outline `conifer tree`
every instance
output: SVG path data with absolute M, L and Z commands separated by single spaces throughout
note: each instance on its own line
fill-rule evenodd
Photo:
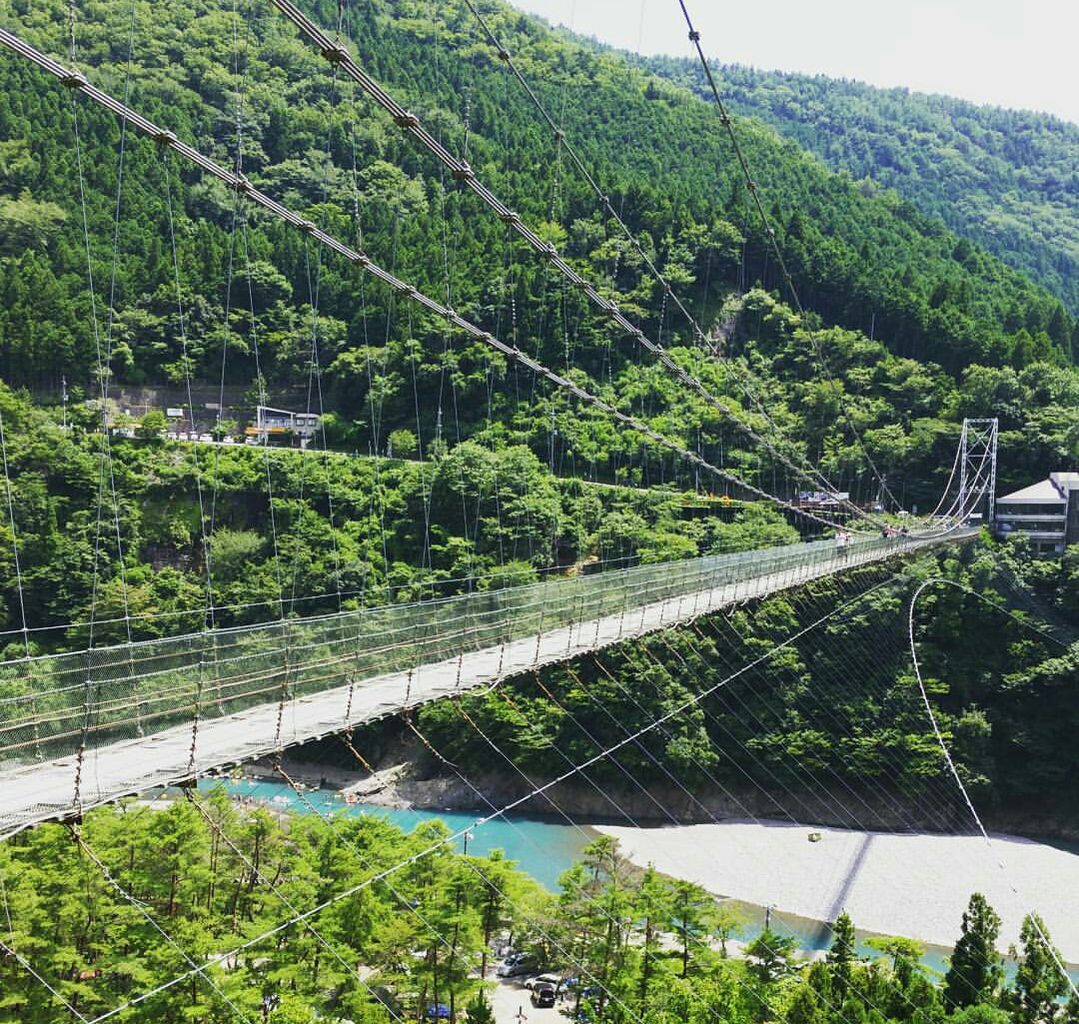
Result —
M 945 1003 L 952 1011 L 986 1001 L 992 997 L 1000 983 L 1002 975 L 1001 959 L 996 950 L 1001 924 L 1000 918 L 981 893 L 973 893 L 962 919 L 962 933 L 954 948 L 949 969 L 945 977 Z
M 1053 946 L 1047 930 L 1039 915 L 1032 913 L 1025 917 L 1020 931 L 1021 957 L 1015 979 L 1013 1014 L 1017 1024 L 1050 1024 L 1057 1019 L 1059 1008 L 1058 1001 L 1068 990 L 1068 983 L 1060 968 L 1061 958 Z
M 835 989 L 840 1000 L 845 999 L 851 985 L 853 964 L 856 959 L 856 937 L 853 923 L 847 912 L 843 911 L 839 916 L 833 928 L 833 942 L 825 958 L 832 969 Z
M 487 1000 L 482 993 L 478 993 L 467 1006 L 465 1020 L 467 1024 L 495 1024 L 495 1018 Z

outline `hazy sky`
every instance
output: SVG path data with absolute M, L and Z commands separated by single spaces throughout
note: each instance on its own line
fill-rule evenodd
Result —
M 905 86 L 922 92 L 936 92 L 1001 106 L 1046 111 L 1079 123 L 1079 0 L 737 0 L 686 0 L 709 56 L 725 62 L 859 79 L 879 86 Z M 512 0 L 518 7 L 625 49 L 685 56 L 691 53 L 678 0 Z

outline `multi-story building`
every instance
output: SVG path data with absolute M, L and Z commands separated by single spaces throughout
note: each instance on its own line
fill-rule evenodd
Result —
M 1029 540 L 1035 551 L 1042 554 L 1061 554 L 1068 544 L 1079 543 L 1079 472 L 1054 472 L 1047 479 L 996 499 L 994 529 L 999 538 L 1021 534 Z
M 273 437 L 297 436 L 300 440 L 301 445 L 305 445 L 316 432 L 320 423 L 319 414 L 294 412 L 260 405 L 256 411 L 256 423 L 246 428 L 245 433 L 249 439 L 265 444 Z

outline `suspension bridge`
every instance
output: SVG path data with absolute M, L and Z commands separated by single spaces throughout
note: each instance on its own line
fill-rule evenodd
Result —
M 902 543 L 854 530 L 855 545 L 816 544 L 632 570 L 415 605 L 225 630 L 35 658 L 0 667 L 14 681 L 0 711 L 0 835 L 40 821 L 65 816 L 152 786 L 189 780 L 199 773 L 248 760 L 463 690 L 713 611 L 738 600 L 760 597 L 862 562 L 884 559 L 969 535 L 965 523 L 983 503 L 995 480 L 996 422 L 972 421 L 965 431 L 938 507 Z M 230 186 L 240 201 L 257 206 L 530 372 L 713 476 L 824 528 L 838 528 L 824 514 L 805 509 L 713 463 L 435 300 L 254 186 L 238 167 L 231 171 L 89 82 L 86 76 L 0 28 L 0 43 L 53 77 L 77 98 L 81 96 L 120 117 L 124 124 Z M 312 40 L 335 70 L 342 69 L 531 247 L 630 337 L 643 344 L 676 379 L 725 413 L 780 462 L 810 482 L 829 484 L 819 470 L 784 455 L 779 442 L 762 437 L 648 337 L 479 180 L 465 159 L 455 157 L 420 126 L 418 119 L 360 69 L 346 48 L 323 34 L 292 3 L 274 2 Z M 876 531 L 874 519 L 845 498 L 838 503 Z
M 838 493 L 821 470 L 784 437 L 750 378 L 731 376 L 758 415 L 752 422 L 685 368 L 483 182 L 464 156 L 453 153 L 360 65 L 347 43 L 323 31 L 290 0 L 271 2 L 310 41 L 336 76 L 344 75 L 548 267 L 581 295 L 620 338 L 640 347 L 687 392 L 723 417 L 776 465 L 808 485 L 835 495 L 843 523 L 762 485 L 763 474 L 749 480 L 583 385 L 570 366 L 559 372 L 449 304 L 425 293 L 365 252 L 270 195 L 244 174 L 242 146 L 232 167 L 222 164 L 179 136 L 91 82 L 71 57 L 66 64 L 0 27 L 0 45 L 60 83 L 75 107 L 90 102 L 114 114 L 127 130 L 152 140 L 164 159 L 176 157 L 233 190 L 238 210 L 259 209 L 400 298 L 498 354 L 509 364 L 704 474 L 837 538 L 574 576 L 549 576 L 545 582 L 423 601 L 265 622 L 42 655 L 32 654 L 24 610 L 25 656 L 0 663 L 0 840 L 48 820 L 76 823 L 92 808 L 163 786 L 190 785 L 205 775 L 402 713 L 440 699 L 496 686 L 504 680 L 820 580 L 973 538 L 996 481 L 996 421 L 966 421 L 954 464 L 935 510 L 903 530 Z M 711 348 L 708 336 L 625 223 L 479 10 L 466 0 L 488 43 L 524 87 L 541 117 L 656 280 L 665 300 L 685 316 L 699 345 Z M 100 366 L 104 480 L 117 506 L 108 446 L 108 345 Z M 679 708 L 529 793 L 541 793 L 666 722 Z M 840 416 L 893 510 L 899 506 L 845 409 Z M 205 559 L 208 619 L 213 611 L 212 548 L 200 479 L 199 502 Z M 303 912 L 287 903 L 293 924 L 358 891 L 354 886 Z M 735 140 L 757 212 L 774 244 L 765 209 Z M 313 325 L 311 392 L 317 389 L 321 409 L 317 332 Z M 219 957 L 167 982 L 205 976 Z M 788 268 L 776 247 L 781 273 L 801 311 Z M 424 854 L 418 854 L 362 883 L 383 879 Z M 7 489 L 16 570 L 19 544 Z M 122 576 L 123 551 L 116 521 L 116 559 Z M 490 820 L 525 802 L 522 798 L 480 820 Z M 810 331 L 823 376 L 832 376 Z M 734 131 L 716 91 L 723 125 Z
M 739 602 L 759 599 L 859 565 L 905 556 L 934 545 L 970 539 L 977 531 L 968 527 L 937 538 L 862 539 L 840 549 L 831 540 L 663 565 L 640 567 L 434 601 L 204 633 L 0 664 L 3 689 L 19 693 L 0 702 L 0 838 L 43 820 L 68 817 L 85 809 L 159 786 L 187 782 L 207 772 L 242 763 L 472 689 L 691 620 Z

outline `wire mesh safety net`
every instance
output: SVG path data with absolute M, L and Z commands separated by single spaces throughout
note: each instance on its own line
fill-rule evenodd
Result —
M 458 691 L 483 686 L 533 667 L 562 660 L 860 564 L 878 561 L 941 541 L 902 537 L 860 539 L 844 549 L 823 541 L 639 567 L 429 601 L 213 631 L 13 661 L 0 667 L 0 836 L 72 809 L 72 769 L 80 761 L 80 809 L 336 732 Z M 192 739 L 192 725 L 198 728 L 197 752 Z

